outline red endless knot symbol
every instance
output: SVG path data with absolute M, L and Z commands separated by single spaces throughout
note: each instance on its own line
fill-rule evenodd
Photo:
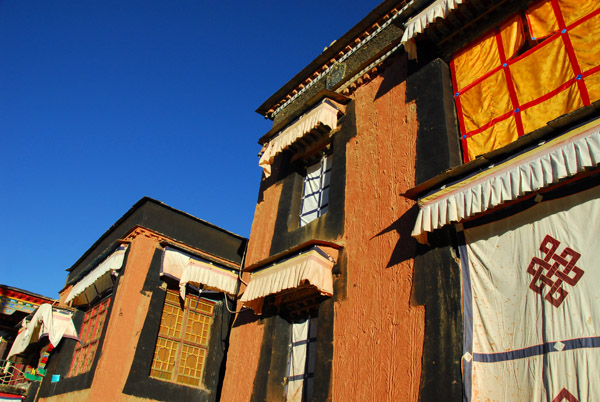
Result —
M 580 401 L 565 388 L 563 388 L 559 394 L 554 398 L 552 402 L 565 402 L 563 401 L 572 402 L 578 402 Z
M 546 300 L 556 307 L 560 306 L 568 293 L 562 286 L 563 282 L 575 286 L 585 272 L 574 264 L 580 259 L 580 254 L 568 247 L 564 248 L 560 255 L 557 252 L 560 242 L 547 234 L 538 249 L 544 254 L 544 258 L 533 257 L 527 269 L 527 273 L 533 276 L 529 288 L 539 294 L 542 294 L 542 290 L 546 285 L 550 288 L 545 297 Z

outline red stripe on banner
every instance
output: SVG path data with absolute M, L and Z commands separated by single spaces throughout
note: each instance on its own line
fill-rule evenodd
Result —
M 582 74 L 584 78 L 589 76 L 600 71 L 600 65 L 597 66 L 583 73 Z
M 577 84 L 583 104 L 586 106 L 590 105 L 589 95 L 586 87 L 581 75 L 581 70 L 572 45 L 560 8 L 558 4 L 558 0 L 550 0 L 559 26 L 560 31 L 574 74 L 577 79 Z
M 600 8 L 598 8 L 598 9 L 585 16 L 578 20 L 574 22 L 569 26 L 566 28 L 569 30 L 583 23 L 599 14 L 600 14 Z
M 554 90 L 534 100 L 522 105 L 522 110 L 525 110 L 529 108 L 539 104 L 546 100 L 547 100 L 555 96 L 559 93 L 569 88 L 576 80 L 575 78 L 572 78 Z
M 463 88 L 455 92 L 459 92 L 461 94 L 462 94 L 466 92 L 470 89 L 489 77 L 502 69 L 502 65 L 499 66 L 491 70 L 483 75 L 482 76 Z
M 482 126 L 466 134 L 466 138 L 468 138 L 475 135 L 480 133 L 486 130 L 497 123 L 508 118 L 514 114 L 514 111 L 510 111 L 505 114 L 497 117 L 489 121 L 489 122 Z
M 450 60 L 450 67 L 451 73 L 454 92 L 454 96 L 457 112 L 458 117 L 461 136 L 461 140 L 463 152 L 463 158 L 464 162 L 468 162 L 468 150 L 466 138 L 467 138 L 465 134 L 466 130 L 464 122 L 464 118 L 460 101 L 459 93 L 457 89 L 456 73 L 455 68 L 454 60 Z
M 505 50 L 503 46 L 502 39 L 498 28 L 495 36 L 501 61 L 502 67 L 504 71 L 507 83 L 509 94 L 515 115 L 515 120 L 517 128 L 517 132 L 519 137 L 523 135 L 524 131 L 523 124 L 521 118 L 518 99 L 516 93 L 513 80 L 510 72 L 506 58 Z
M 553 41 L 559 38 L 560 36 L 559 32 L 553 34 L 546 39 L 542 42 L 537 44 L 533 47 L 517 57 L 514 58 L 508 61 L 509 65 L 513 64 L 527 57 L 539 49 L 547 45 Z

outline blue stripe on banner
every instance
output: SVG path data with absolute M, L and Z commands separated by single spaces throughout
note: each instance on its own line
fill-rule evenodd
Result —
M 492 363 L 525 358 L 543 354 L 556 353 L 563 351 L 587 348 L 596 348 L 600 347 L 600 337 L 587 337 L 561 341 L 564 346 L 562 350 L 554 348 L 558 342 L 550 342 L 543 344 L 537 345 L 522 349 L 505 352 L 487 354 L 481 353 L 475 353 L 473 357 L 475 361 L 487 363 Z
M 472 294 L 470 270 L 464 232 L 457 232 L 458 238 L 463 284 L 463 321 L 464 329 L 463 354 L 468 353 L 472 355 L 473 339 L 473 317 Z M 472 386 L 472 360 L 462 359 L 463 369 L 463 383 L 464 389 L 463 400 L 467 402 L 471 400 Z

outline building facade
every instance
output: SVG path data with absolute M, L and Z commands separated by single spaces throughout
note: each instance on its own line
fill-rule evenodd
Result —
M 60 294 L 59 304 L 75 309 L 74 320 L 79 340 L 66 339 L 53 351 L 48 366 L 48 372 L 38 392 L 38 401 L 74 401 L 197 400 L 218 401 L 224 367 L 230 317 L 229 297 L 236 294 L 237 279 L 246 243 L 246 239 L 149 198 L 143 198 L 118 221 L 70 268 L 65 287 Z
M 600 146 L 600 5 L 597 0 L 385 0 L 260 106 L 256 112 L 274 121 L 272 129 L 260 138 L 262 177 L 249 241 L 150 199 L 142 199 L 71 267 L 59 303 L 74 310 L 80 341 L 66 340 L 56 348 L 38 395 L 44 401 L 99 400 L 344 401 L 584 401 L 600 399 L 600 389 L 594 380 L 600 368 L 600 317 L 596 284 Z
M 597 1 L 552 0 L 532 1 L 385 1 L 262 104 L 256 112 L 273 120 L 273 128 L 260 139 L 263 172 L 244 270 L 244 284 L 231 334 L 222 401 L 472 400 L 593 400 L 600 397 L 600 390 L 590 385 L 598 367 L 598 305 L 590 284 L 595 282 L 594 242 L 599 158 L 600 6 Z

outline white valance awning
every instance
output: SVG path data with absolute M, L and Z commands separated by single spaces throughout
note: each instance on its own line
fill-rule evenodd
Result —
M 596 167 L 600 162 L 600 119 L 573 130 L 543 145 L 469 178 L 434 193 L 420 200 L 420 209 L 412 235 L 422 241 L 424 232 L 430 232 L 452 222 L 458 222 L 485 212 L 504 203 L 515 200 L 524 195 L 537 191 L 590 168 Z
M 254 309 L 256 313 L 260 312 L 263 300 L 266 296 L 278 293 L 288 289 L 293 289 L 305 284 L 313 285 L 322 295 L 332 296 L 333 292 L 332 268 L 335 260 L 316 245 L 307 251 L 285 260 L 278 262 L 252 273 L 250 281 L 240 300 L 243 304 Z
M 128 245 L 122 245 L 90 272 L 86 275 L 74 285 L 64 302 L 67 303 L 74 300 L 73 305 L 88 304 L 97 296 L 114 285 L 110 276 L 112 272 L 119 270 L 123 264 L 125 253 L 127 249 Z
M 405 30 L 401 42 L 404 46 L 407 53 L 408 53 L 409 59 L 413 60 L 417 58 L 416 45 L 413 38 L 419 34 L 424 32 L 427 27 L 439 18 L 444 18 L 453 10 L 463 3 L 463 0 L 436 0 L 430 5 L 415 16 L 408 20 L 405 24 Z
M 271 165 L 274 160 L 276 155 L 280 153 L 306 134 L 321 124 L 329 127 L 332 131 L 337 127 L 338 113 L 340 110 L 327 100 L 324 101 L 300 117 L 293 123 L 280 132 L 273 138 L 268 143 L 259 162 L 259 166 L 263 168 L 265 177 L 269 177 L 271 173 Z
M 204 260 L 192 256 L 176 249 L 167 247 L 164 252 L 161 274 L 179 280 L 180 292 L 181 297 L 185 299 L 186 287 L 188 283 L 195 286 L 202 286 L 203 289 L 214 290 L 227 293 L 231 295 L 236 295 L 238 284 L 238 273 L 234 270 L 225 268 Z
M 36 342 L 44 336 L 48 336 L 50 342 L 55 348 L 64 336 L 73 339 L 78 338 L 76 329 L 72 321 L 72 313 L 71 311 L 55 307 L 49 304 L 41 304 L 29 323 L 25 325 L 18 334 L 8 354 L 8 359 L 25 351 L 30 344 Z

